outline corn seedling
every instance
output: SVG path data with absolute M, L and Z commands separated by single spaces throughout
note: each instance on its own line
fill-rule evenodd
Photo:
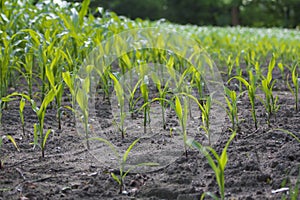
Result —
M 298 111 L 298 100 L 299 88 L 299 84 L 300 80 L 297 70 L 297 65 L 296 65 L 292 68 L 291 73 L 292 71 L 292 77 L 293 89 L 289 82 L 288 77 L 287 80 L 287 85 L 289 89 L 293 95 L 295 99 L 295 109 L 297 113 Z
M 88 129 L 89 121 L 89 99 L 91 83 L 90 76 L 93 69 L 93 66 L 89 65 L 84 69 L 85 71 L 83 72 L 85 77 L 81 79 L 79 75 L 78 73 L 76 78 L 80 81 L 75 83 L 76 88 L 75 95 L 76 102 L 77 102 L 81 110 L 82 114 L 81 120 L 82 119 L 83 120 L 84 132 L 86 140 L 87 149 L 90 149 L 88 137 L 89 137 L 89 127 Z
M 271 115 L 275 114 L 278 111 L 279 107 L 277 104 L 278 100 L 278 99 L 277 95 L 274 99 L 273 90 L 273 88 L 276 81 L 277 80 L 273 80 L 272 75 L 273 70 L 275 66 L 275 60 L 276 62 L 275 56 L 274 54 L 268 66 L 268 70 L 267 77 L 263 77 L 261 84 L 262 91 L 264 92 L 265 98 L 261 100 L 267 112 L 267 122 L 270 127 L 270 121 Z
M 46 65 L 46 76 L 50 85 L 49 89 L 50 88 L 54 89 L 53 90 L 59 89 L 54 93 L 56 94 L 55 99 L 56 104 L 58 125 L 58 129 L 61 129 L 61 104 L 63 92 L 63 83 L 62 70 L 62 66 L 58 66 L 58 64 L 61 58 L 61 56 L 65 55 L 63 51 L 59 49 L 56 49 L 56 51 L 54 51 L 54 57 L 50 65 Z
M 208 136 L 209 145 L 211 144 L 210 131 L 210 121 L 209 121 L 210 119 L 209 114 L 210 116 L 211 104 L 212 100 L 211 96 L 208 96 L 205 100 L 205 102 L 202 107 L 201 105 L 200 107 L 201 103 L 199 106 L 201 111 L 202 125 L 203 123 L 203 125 L 199 127 L 201 128 L 205 131 L 207 138 Z
M 20 118 L 22 126 L 22 130 L 24 136 L 25 134 L 25 124 L 24 115 L 23 113 L 26 101 L 25 98 L 22 97 L 19 104 L 19 110 Z
M 21 69 L 21 66 L 24 66 L 25 71 L 24 73 L 20 70 L 20 71 L 23 75 L 25 78 L 27 82 L 28 87 L 28 91 L 30 98 L 33 98 L 32 91 L 33 73 L 34 55 L 34 53 L 33 52 L 29 50 L 29 52 L 26 52 L 25 55 L 25 63 L 21 63 L 23 64 L 18 66 L 20 67 L 18 69 Z M 17 64 L 19 64 L 18 62 Z
M 9 82 L 9 77 L 11 69 L 11 56 L 12 50 L 11 39 L 7 39 L 10 38 L 5 31 L 3 32 L 1 31 L 1 39 L 0 58 L 0 65 L 1 63 L 0 72 L 0 98 L 6 96 Z M 0 105 L 0 106 L 0 107 L 4 105 Z
M 191 84 L 196 86 L 199 97 L 199 99 L 202 105 L 204 102 L 203 103 L 204 95 L 204 83 L 202 79 L 201 75 L 196 69 L 192 74 L 192 82 Z
M 21 96 L 21 99 L 19 105 L 19 114 L 22 126 L 22 131 L 24 136 L 25 134 L 25 124 L 24 115 L 23 113 L 26 102 L 25 100 L 27 100 L 21 95 L 23 94 L 21 94 L 15 93 L 11 94 L 5 97 L 2 97 L 0 100 L 0 102 L 6 102 L 4 103 L 9 102 L 17 99 L 13 98 L 10 97 L 17 96 Z M 30 99 L 30 97 L 26 95 L 23 95 L 28 99 Z
M 236 71 L 237 76 L 242 77 L 243 73 L 243 69 L 239 66 L 237 66 Z M 242 92 L 243 90 L 242 84 L 243 86 L 242 81 L 239 81 L 239 86 L 238 84 L 239 92 Z
M 9 99 L 14 96 L 19 96 L 21 97 L 20 106 L 20 115 L 22 119 L 22 116 L 24 121 L 23 112 L 23 108 L 25 104 L 25 99 L 29 101 L 34 112 L 35 112 L 39 122 L 34 124 L 34 140 L 33 145 L 34 143 L 34 149 L 38 144 L 41 149 L 42 157 L 43 159 L 44 157 L 47 140 L 49 136 L 52 131 L 51 129 L 47 130 L 45 134 L 44 131 L 44 121 L 47 108 L 49 104 L 53 101 L 55 97 L 57 92 L 62 86 L 61 85 L 53 89 L 51 89 L 46 95 L 40 106 L 41 107 L 38 107 L 33 99 L 32 99 L 27 95 L 19 93 L 15 93 L 11 94 L 6 97 L 5 96 L 6 101 L 10 101 L 13 99 Z
M 148 88 L 148 84 L 144 82 L 143 81 L 140 87 L 141 92 L 143 100 L 144 100 L 144 124 L 143 122 L 144 128 L 144 133 L 146 133 L 147 125 L 147 121 L 150 125 L 150 108 L 148 92 L 149 92 Z
M 54 99 L 57 94 L 57 92 L 61 90 L 62 85 L 58 85 L 54 90 L 54 88 L 49 91 L 46 95 L 41 104 L 39 108 L 37 107 L 32 109 L 36 112 L 38 119 L 39 123 L 38 124 L 34 124 L 34 134 L 36 139 L 38 135 L 39 136 L 41 152 L 42 152 L 42 158 L 44 158 L 45 149 L 47 140 L 49 136 L 49 135 L 52 131 L 51 129 L 47 130 L 45 134 L 44 131 L 44 122 L 46 110 L 48 106 Z M 32 104 L 33 107 L 36 104 Z M 34 142 L 36 145 L 36 140 Z
M 165 131 L 166 127 L 165 112 L 165 111 L 168 104 L 168 101 L 166 101 L 167 94 L 170 93 L 169 88 L 168 90 L 168 85 L 170 80 L 161 82 L 159 77 L 158 77 L 156 73 L 152 73 L 151 76 L 151 77 L 153 81 L 156 85 L 156 87 L 158 91 L 158 95 L 159 97 L 152 100 L 158 100 L 160 104 L 162 113 L 163 130 L 164 129 Z
M 244 84 L 246 88 L 248 93 L 248 97 L 251 105 L 251 111 L 252 117 L 254 121 L 255 125 L 255 129 L 259 128 L 258 127 L 258 124 L 256 116 L 255 99 L 257 86 L 256 85 L 256 77 L 251 70 L 248 71 L 249 77 L 249 82 L 242 77 L 241 76 L 237 76 L 233 77 L 227 81 L 229 82 L 234 79 L 236 79 Z
M 124 92 L 122 87 L 118 79 L 114 74 L 110 73 L 109 74 L 110 77 L 113 81 L 114 85 L 114 89 L 116 93 L 118 103 L 119 107 L 119 112 L 120 122 L 118 123 L 116 123 L 120 132 L 121 132 L 122 139 L 126 138 L 125 137 L 126 132 L 126 128 L 124 127 L 125 117 L 126 119 L 125 106 L 125 101 Z
M 182 131 L 183 140 L 184 142 L 184 148 L 186 158 L 187 156 L 187 148 L 186 144 L 187 138 L 187 132 L 186 130 L 188 114 L 189 110 L 188 107 L 188 100 L 186 96 L 182 96 L 183 104 L 181 103 L 180 98 L 177 94 L 174 98 L 175 98 L 175 102 L 173 106 L 177 117 L 178 117 L 179 123 L 181 127 Z
M 104 102 L 105 98 L 108 98 L 109 100 L 110 94 L 110 89 L 109 91 L 110 85 L 110 79 L 109 77 L 110 67 L 106 67 L 102 73 L 100 75 L 100 82 L 102 83 L 100 83 L 103 90 L 104 90 L 103 100 Z
M 1 151 L 3 143 L 3 139 L 6 138 L 11 142 L 16 149 L 17 151 L 21 151 L 20 150 L 17 144 L 12 136 L 8 135 L 3 135 L 5 136 L 1 136 L 0 139 L 0 170 L 3 169 L 4 165 L 5 156 L 4 158 L 3 155 L 2 156 Z
M 146 133 L 147 127 L 147 123 L 151 124 L 150 123 L 150 112 L 149 95 L 149 91 L 148 87 L 149 81 L 148 72 L 148 68 L 147 68 L 142 65 L 140 65 L 139 68 L 139 74 L 140 78 L 142 81 L 140 87 L 141 96 L 142 96 L 144 103 L 145 106 L 143 106 L 144 118 L 144 123 L 143 121 L 144 129 L 144 133 Z
M 238 110 L 237 103 L 238 99 L 241 94 L 239 95 L 238 96 L 234 90 L 231 90 L 225 87 L 225 100 L 227 104 L 227 107 L 228 108 L 224 107 L 229 118 L 231 122 L 232 126 L 232 130 L 237 130 L 237 129 L 239 125 Z
M 185 93 L 182 93 L 182 94 L 190 99 L 194 100 L 194 101 L 198 106 L 201 112 L 202 125 L 199 127 L 204 130 L 207 138 L 208 138 L 209 145 L 211 144 L 210 131 L 210 113 L 212 102 L 212 98 L 213 97 L 209 96 L 204 99 L 200 100 L 193 96 L 193 95 Z
M 236 134 L 236 132 L 234 131 L 227 142 L 223 150 L 222 151 L 221 155 L 218 155 L 216 151 L 211 147 L 205 147 L 196 141 L 192 139 L 187 141 L 188 145 L 197 149 L 205 156 L 209 164 L 213 170 L 215 174 L 216 178 L 219 188 L 219 192 L 221 196 L 221 199 L 224 200 L 225 198 L 225 176 L 224 174 L 225 168 L 227 164 L 228 159 L 227 150 L 229 145 L 234 138 Z M 214 199 L 218 199 L 216 196 L 210 193 L 204 193 L 200 199 L 204 199 L 205 195 L 208 195 L 214 198 Z
M 35 66 L 34 65 L 36 61 L 35 59 L 36 55 L 36 53 L 40 47 L 41 41 L 40 43 L 41 34 L 37 32 L 39 31 L 35 31 L 32 29 L 22 29 L 19 33 L 26 34 L 28 35 L 25 37 L 26 41 L 26 45 L 24 55 L 25 53 L 25 62 L 20 61 L 20 67 L 23 66 L 25 73 L 24 71 L 24 76 L 27 82 L 28 88 L 28 92 L 31 99 L 33 98 L 32 90 L 33 76 L 33 70 Z
M 228 79 L 231 78 L 232 71 L 234 66 L 234 60 L 232 59 L 232 55 L 229 55 L 226 61 L 227 69 L 227 75 Z
M 62 77 L 70 92 L 71 93 L 72 103 L 73 109 L 75 105 L 75 99 L 76 101 L 75 96 L 76 98 L 75 94 L 76 94 L 74 82 L 75 82 L 74 79 L 74 75 L 73 77 L 69 71 L 64 72 L 62 73 Z
M 19 110 L 21 120 L 23 119 L 24 121 L 23 113 L 23 109 L 25 105 L 25 99 L 31 103 L 31 106 L 36 115 L 38 119 L 38 123 L 34 123 L 34 142 L 33 140 L 34 149 L 38 144 L 41 149 L 42 157 L 43 158 L 44 158 L 45 150 L 48 137 L 52 130 L 50 129 L 45 132 L 47 133 L 44 133 L 44 121 L 47 108 L 49 104 L 53 101 L 55 97 L 57 92 L 62 86 L 61 85 L 54 88 L 56 89 L 51 89 L 46 95 L 39 108 L 38 106 L 37 106 L 34 100 L 30 98 L 30 96 L 24 94 L 18 93 L 13 93 L 2 99 L 5 101 L 10 101 L 15 100 L 10 97 L 18 96 L 22 97 L 21 98 Z
M 283 62 L 282 64 L 281 62 L 277 64 L 278 67 L 280 71 L 282 79 L 284 80 L 285 78 L 285 72 L 284 71 L 285 67 L 283 66 Z
M 125 88 L 127 88 L 127 92 L 126 94 L 128 93 L 129 94 L 127 98 L 128 98 L 129 107 L 129 111 L 131 115 L 132 120 L 133 119 L 135 110 L 135 107 L 137 103 L 140 99 L 142 97 L 139 97 L 135 99 L 135 95 L 142 81 L 142 79 L 140 79 L 134 86 L 131 90 L 131 85 L 129 85 Z
M 116 174 L 112 172 L 110 172 L 111 177 L 118 183 L 119 187 L 119 192 L 122 193 L 123 193 L 124 190 L 126 193 L 125 184 L 125 179 L 129 172 L 138 167 L 143 166 L 158 166 L 158 163 L 154 163 L 150 162 L 142 163 L 137 164 L 127 169 L 125 168 L 127 163 L 128 156 L 133 147 L 138 143 L 139 139 L 139 138 L 132 142 L 125 152 L 121 158 L 121 156 L 118 152 L 114 145 L 107 140 L 103 138 L 99 138 L 97 137 L 95 138 L 90 138 L 90 140 L 96 140 L 104 143 L 109 146 L 109 147 L 113 152 L 118 162 L 119 169 L 118 170 L 118 174 Z

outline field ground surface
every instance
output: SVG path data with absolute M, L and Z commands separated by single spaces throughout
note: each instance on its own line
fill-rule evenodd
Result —
M 204 156 L 194 149 L 188 149 L 188 158 L 184 157 L 182 143 L 172 142 L 178 135 L 179 126 L 174 111 L 167 110 L 167 131 L 161 128 L 161 119 L 157 117 L 152 117 L 149 129 L 153 135 L 140 141 L 136 147 L 142 157 L 153 153 L 152 161 L 164 164 L 149 170 L 133 171 L 127 175 L 125 182 L 127 195 L 119 194 L 118 185 L 106 171 L 110 170 L 117 171 L 114 161 L 101 162 L 101 156 L 105 159 L 105 155 L 95 156 L 95 152 L 86 150 L 83 140 L 77 132 L 74 119 L 71 111 L 64 109 L 63 116 L 62 130 L 58 130 L 54 109 L 48 109 L 44 127 L 55 129 L 54 133 L 49 136 L 45 158 L 41 159 L 39 149 L 33 149 L 32 145 L 33 123 L 38 122 L 30 107 L 25 107 L 25 135 L 23 135 L 19 121 L 18 101 L 9 103 L 7 108 L 3 112 L 2 131 L 14 137 L 21 151 L 17 152 L 11 143 L 4 142 L 2 152 L 7 156 L 4 163 L 4 167 L 0 172 L 0 199 L 6 200 L 11 199 L 115 199 L 175 199 L 179 200 L 190 199 L 199 199 L 202 193 L 209 191 L 218 195 L 218 187 L 213 173 Z M 235 138 L 230 145 L 228 151 L 228 164 L 225 170 L 226 199 L 279 199 L 283 196 L 289 196 L 286 192 L 274 193 L 275 190 L 285 187 L 295 187 L 299 172 L 300 154 L 300 145 L 294 138 L 287 134 L 273 129 L 278 128 L 296 132 L 300 129 L 300 113 L 295 112 L 293 97 L 284 84 L 281 84 L 280 74 L 275 71 L 274 78 L 279 80 L 274 92 L 279 98 L 280 109 L 276 115 L 271 118 L 271 126 L 267 125 L 263 106 L 257 102 L 257 112 L 259 127 L 256 131 L 251 116 L 249 100 L 246 94 L 242 95 L 238 103 L 241 122 Z M 142 122 L 142 115 L 137 115 L 128 126 L 126 138 L 122 141 L 112 122 L 112 115 L 110 101 L 99 98 L 97 105 L 101 111 L 97 113 L 100 119 L 98 128 L 105 134 L 110 133 L 108 139 L 117 145 L 128 147 L 138 134 L 143 133 Z M 222 126 L 222 132 L 218 141 L 212 146 L 220 153 L 231 134 L 229 130 L 230 123 L 227 118 Z M 192 135 L 199 141 L 205 141 L 205 137 L 198 132 L 200 113 L 195 112 L 188 126 L 188 134 Z M 70 105 L 69 96 L 63 96 L 63 105 Z M 169 131 L 170 127 L 174 129 L 172 138 Z M 139 159 L 131 155 L 130 159 Z M 12 93 L 16 88 L 10 88 Z M 139 149 L 139 143 L 144 147 Z M 155 113 L 155 104 L 152 109 Z

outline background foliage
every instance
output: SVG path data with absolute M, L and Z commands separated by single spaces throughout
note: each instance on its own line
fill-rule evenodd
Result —
M 91 7 L 103 7 L 119 14 L 134 18 L 138 18 L 156 20 L 162 18 L 164 18 L 172 22 L 183 24 L 210 25 L 222 26 L 233 25 L 238 25 L 256 27 L 281 27 L 294 28 L 300 25 L 300 0 L 142 0 L 91 0 Z M 80 1 L 78 0 L 68 0 L 71 1 Z

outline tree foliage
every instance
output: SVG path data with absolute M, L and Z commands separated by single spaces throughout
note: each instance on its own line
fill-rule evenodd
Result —
M 294 28 L 300 25 L 300 0 L 208 0 L 142 0 L 91 0 L 91 6 L 96 7 L 103 7 L 115 12 L 120 15 L 124 15 L 133 18 L 139 18 L 155 20 L 164 18 L 170 21 L 182 24 L 215 25 L 219 26 L 236 25 L 260 27 L 271 27 L 275 26 L 282 27 Z

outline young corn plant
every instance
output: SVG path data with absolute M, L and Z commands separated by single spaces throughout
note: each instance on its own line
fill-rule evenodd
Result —
M 219 192 L 222 200 L 226 199 L 225 198 L 225 173 L 224 175 L 225 168 L 227 164 L 228 159 L 227 150 L 229 146 L 229 145 L 236 135 L 236 134 L 235 130 L 233 132 L 222 151 L 221 155 L 218 155 L 216 151 L 211 147 L 205 147 L 201 145 L 201 144 L 194 140 L 188 140 L 187 143 L 188 145 L 197 149 L 205 156 L 209 164 L 213 170 L 219 187 Z M 201 200 L 202 199 L 204 199 L 205 195 L 209 195 L 211 197 L 216 200 L 219 199 L 217 196 L 209 192 L 202 194 Z
M 228 79 L 230 79 L 232 75 L 232 71 L 234 66 L 234 60 L 232 59 L 232 55 L 230 54 L 227 59 L 226 61 L 227 69 L 227 75 Z
M 163 86 L 160 79 L 156 73 L 152 73 L 151 76 L 151 77 L 153 81 L 156 85 L 156 87 L 158 91 L 158 98 L 155 98 L 151 101 L 156 100 L 158 100 L 160 104 L 162 113 L 162 115 L 163 129 L 166 130 L 166 126 L 165 111 L 168 104 L 167 98 L 166 100 L 168 94 L 170 93 L 169 90 L 168 86 L 170 79 L 167 81 L 163 81 Z
M 274 70 L 276 60 L 274 54 L 268 66 L 268 71 L 267 76 L 262 78 L 261 83 L 261 88 L 264 93 L 265 97 L 266 98 L 262 99 L 261 100 L 267 112 L 267 122 L 270 127 L 270 121 L 271 115 L 273 115 L 278 111 L 279 107 L 277 104 L 278 100 L 278 96 L 277 95 L 274 99 L 273 90 L 273 88 L 276 82 L 276 80 L 273 80 L 272 76 L 273 68 Z
M 38 142 L 41 149 L 42 157 L 43 159 L 45 156 L 45 151 L 47 140 L 49 136 L 52 131 L 51 129 L 47 130 L 45 134 L 44 129 L 44 122 L 46 111 L 48 106 L 54 99 L 57 94 L 58 91 L 61 90 L 62 85 L 60 85 L 55 88 L 53 88 L 47 93 L 40 106 L 41 107 L 37 107 L 33 100 L 29 100 L 32 102 L 32 107 L 36 114 L 38 119 L 38 123 L 35 123 L 34 126 L 34 146 L 38 145 Z
M 150 123 L 151 119 L 150 118 L 150 112 L 149 95 L 149 91 L 148 86 L 149 82 L 148 71 L 147 71 L 148 69 L 142 65 L 139 68 L 140 78 L 142 81 L 140 87 L 141 94 L 144 102 L 143 104 L 146 106 L 143 106 L 144 118 L 144 123 L 143 121 L 144 129 L 144 133 L 148 132 L 147 131 L 147 123 L 151 124 Z
M 36 53 L 37 53 L 41 43 L 40 40 L 42 36 L 41 33 L 32 29 L 21 29 L 20 33 L 28 35 L 25 37 L 26 43 L 26 45 L 24 53 L 24 62 L 21 61 L 17 62 L 18 67 L 19 65 L 19 70 L 26 80 L 28 87 L 28 93 L 31 99 L 33 98 L 32 87 L 33 81 L 34 71 L 36 60 Z M 22 68 L 24 69 L 24 73 L 22 72 Z
M 84 72 L 83 73 L 85 74 L 85 78 L 81 79 L 80 78 L 79 74 L 76 75 L 79 77 L 77 77 L 80 82 L 76 82 L 75 80 L 76 91 L 72 90 L 75 92 L 75 98 L 78 105 L 82 113 L 82 117 L 81 117 L 84 128 L 84 132 L 86 140 L 87 149 L 90 149 L 89 140 L 88 141 L 89 135 L 89 99 L 91 83 L 90 79 L 90 75 L 93 69 L 93 66 L 90 65 L 86 67 Z
M 126 138 L 125 137 L 126 132 L 126 128 L 124 127 L 125 117 L 126 119 L 125 104 L 125 100 L 123 88 L 118 79 L 113 73 L 109 73 L 110 78 L 113 80 L 114 85 L 114 89 L 116 93 L 117 99 L 119 106 L 119 115 L 120 119 L 119 123 L 116 123 L 121 134 L 122 139 Z
M 128 98 L 129 107 L 129 111 L 131 115 L 131 119 L 135 118 L 134 117 L 135 107 L 137 103 L 142 97 L 139 97 L 135 99 L 135 95 L 142 81 L 142 79 L 140 79 L 131 90 L 131 86 L 128 86 L 126 87 L 129 95 L 128 95 L 127 99 Z
M 201 102 L 202 105 L 204 102 L 204 81 L 202 79 L 200 72 L 199 73 L 196 69 L 192 74 L 192 85 L 195 85 L 196 86 L 199 97 L 199 101 Z
M 107 140 L 103 138 L 96 137 L 94 138 L 90 138 L 90 140 L 94 140 L 102 142 L 109 146 L 110 148 L 113 152 L 118 162 L 118 164 L 119 168 L 117 173 L 111 172 L 109 172 L 112 178 L 118 183 L 119 187 L 119 193 L 127 193 L 126 190 L 125 183 L 125 179 L 129 172 L 138 167 L 143 166 L 157 166 L 160 164 L 151 162 L 141 163 L 137 164 L 127 169 L 125 168 L 127 163 L 128 156 L 133 147 L 138 143 L 139 139 L 139 138 L 132 142 L 125 152 L 122 157 L 120 155 L 114 145 Z
M 17 144 L 12 136 L 8 135 L 3 135 L 5 136 L 1 136 L 0 139 L 0 170 L 3 169 L 4 165 L 5 157 L 4 158 L 1 152 L 3 143 L 3 139 L 7 138 L 13 145 L 17 151 L 21 151 L 20 150 Z
M 109 68 L 111 67 L 107 67 L 102 71 L 104 72 L 100 73 L 100 84 L 104 92 L 103 99 L 104 102 L 105 98 L 108 98 L 109 100 L 110 94 L 110 80 L 109 73 L 111 69 Z
M 231 90 L 225 87 L 225 99 L 227 106 L 227 108 L 225 107 L 226 112 L 231 122 L 232 126 L 232 130 L 237 130 L 239 126 L 238 110 L 237 103 L 239 95 L 238 96 L 234 90 Z
M 31 105 L 32 110 L 34 111 L 38 119 L 38 123 L 34 123 L 34 139 L 33 143 L 34 147 L 38 146 L 41 148 L 42 158 L 44 158 L 46 145 L 49 135 L 52 131 L 51 129 L 47 130 L 46 134 L 44 131 L 44 122 L 46 111 L 48 106 L 54 99 L 56 95 L 56 92 L 60 89 L 61 85 L 55 88 L 51 89 L 46 95 L 44 99 L 41 103 L 40 107 L 37 106 L 35 101 L 25 94 L 15 92 L 1 99 L 7 102 L 15 99 L 11 98 L 17 96 L 21 97 L 19 109 L 19 112 L 22 124 L 24 120 L 23 111 L 25 104 L 25 100 L 27 100 Z
M 22 97 L 19 104 L 19 110 L 20 118 L 22 126 L 22 131 L 24 136 L 25 134 L 25 126 L 24 113 L 23 113 L 26 102 L 26 99 L 23 97 Z
M 204 101 L 203 99 L 201 100 L 197 99 L 197 98 L 190 94 L 183 93 L 183 95 L 184 95 L 190 98 L 191 99 L 195 101 L 198 106 L 201 112 L 202 123 L 203 124 L 199 127 L 204 130 L 209 143 L 210 146 L 211 144 L 210 125 L 210 113 L 212 102 L 212 97 L 210 96 L 206 97 Z
M 0 100 L 3 96 L 4 98 L 7 94 L 7 92 L 10 81 L 9 77 L 11 76 L 12 70 L 13 69 L 12 64 L 12 57 L 13 57 L 12 53 L 13 51 L 11 41 L 12 40 L 6 32 L 6 31 L 2 32 L 1 33 L 1 38 L 0 57 Z M 5 102 L 1 101 L 0 102 L 0 125 L 2 121 L 2 110 L 5 108 L 6 104 Z
M 256 116 L 256 110 L 255 103 L 256 97 L 255 99 L 257 87 L 256 84 L 256 77 L 251 70 L 248 71 L 249 77 L 249 81 L 240 76 L 235 76 L 228 80 L 228 82 L 229 82 L 234 79 L 236 79 L 244 84 L 247 90 L 248 96 L 251 106 L 251 112 L 253 120 L 254 120 L 255 128 L 256 130 L 258 127 L 258 122 Z
M 143 100 L 144 100 L 144 106 L 145 104 L 144 109 L 144 123 L 143 121 L 144 129 L 144 133 L 148 132 L 147 131 L 147 123 L 150 123 L 150 108 L 149 99 L 149 95 L 148 91 L 149 92 L 147 83 L 143 82 L 140 87 L 141 92 Z
M 210 112 L 211 108 L 212 98 L 211 96 L 208 96 L 205 101 L 205 102 L 201 107 L 200 105 L 202 104 L 198 104 L 201 111 L 202 121 L 202 126 L 200 126 L 205 132 L 209 142 L 209 145 L 211 145 L 211 141 L 210 128 Z
M 242 70 L 241 66 L 238 65 L 236 68 L 236 76 L 242 77 L 243 73 L 243 68 Z M 237 87 L 238 87 L 240 93 L 241 92 L 243 91 L 243 87 L 242 86 L 243 84 L 240 80 L 239 83 Z
M 298 101 L 299 95 L 298 97 L 299 91 L 299 85 L 300 79 L 298 74 L 297 67 L 299 65 L 295 65 L 292 69 L 291 71 L 292 73 L 292 78 L 293 88 L 290 84 L 288 79 L 290 78 L 287 78 L 287 85 L 289 89 L 293 95 L 295 99 L 295 109 L 297 113 L 298 111 Z
M 25 77 L 28 87 L 28 93 L 31 99 L 32 98 L 33 98 L 32 92 L 33 74 L 34 55 L 34 54 L 31 48 L 28 53 L 27 51 L 25 54 L 25 63 L 24 63 L 20 61 L 17 63 L 16 64 L 18 65 L 17 70 Z M 22 65 L 24 68 L 25 72 L 22 71 Z
M 12 50 L 11 39 L 9 39 L 9 37 L 6 32 L 2 32 L 1 37 L 0 57 L 0 66 L 1 64 L 0 71 L 0 98 L 5 97 L 7 93 L 7 89 L 9 84 L 9 79 L 10 73 L 12 69 L 11 64 L 11 56 Z M 4 105 L 2 101 L 2 104 L 0 104 L 0 110 L 2 109 Z
M 179 121 L 179 123 L 182 129 L 182 133 L 184 144 L 184 150 L 186 158 L 188 156 L 187 151 L 187 147 L 186 143 L 187 139 L 187 130 L 186 130 L 188 114 L 189 110 L 188 106 L 188 97 L 184 96 L 182 96 L 183 102 L 183 106 L 178 95 L 177 95 L 173 98 L 175 98 L 174 109 Z
M 75 83 L 74 78 L 76 76 L 71 75 L 70 71 L 65 71 L 67 72 L 63 72 L 62 75 L 63 80 L 67 86 L 71 94 L 72 100 L 72 107 L 74 108 L 75 104 L 75 100 L 77 99 L 74 98 L 76 93 L 75 88 L 74 81 Z
M 2 97 L 0 100 L 0 102 L 6 102 L 4 103 L 9 102 L 17 99 L 11 97 L 16 96 L 21 96 L 21 98 L 19 104 L 19 114 L 22 126 L 22 132 L 24 136 L 25 134 L 25 124 L 24 115 L 23 113 L 26 102 L 26 99 L 30 99 L 30 97 L 28 95 L 16 93 L 13 93 L 5 97 Z
M 48 87 L 54 89 L 52 90 L 56 90 L 55 87 L 59 88 L 60 89 L 56 91 L 55 101 L 56 103 L 57 115 L 56 113 L 58 124 L 58 129 L 61 129 L 61 109 L 62 111 L 61 104 L 63 92 L 63 83 L 62 70 L 62 66 L 59 65 L 59 61 L 60 61 L 62 55 L 64 55 L 64 51 L 63 53 L 60 49 L 55 49 L 57 50 L 53 52 L 54 56 L 53 60 L 52 61 L 49 65 L 46 65 L 46 76 L 48 80 L 50 87 Z M 59 86 L 61 87 L 56 87 Z
M 283 64 L 284 63 L 279 62 L 277 66 L 280 71 L 282 79 L 284 80 L 285 78 L 285 70 L 284 72 L 285 68 Z

